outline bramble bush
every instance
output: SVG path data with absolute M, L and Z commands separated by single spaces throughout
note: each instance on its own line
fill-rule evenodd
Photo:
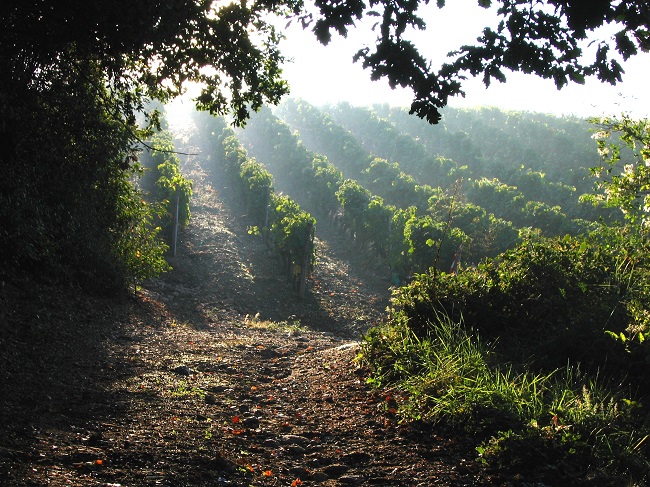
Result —
M 604 229 L 583 239 L 570 237 L 550 239 L 530 237 L 517 247 L 470 269 L 465 269 L 455 275 L 432 271 L 418 275 L 412 282 L 395 293 L 389 323 L 407 323 L 417 336 L 428 336 L 431 321 L 442 314 L 457 322 L 461 317 L 468 327 L 478 329 L 483 337 L 499 341 L 499 348 L 511 359 L 527 360 L 548 370 L 563 366 L 567 360 L 578 362 L 592 370 L 606 368 L 638 375 L 628 354 L 611 340 L 609 334 L 623 335 L 632 327 L 644 326 L 646 313 L 639 311 L 650 307 L 650 297 L 645 291 L 647 261 L 645 249 L 624 245 L 625 241 L 615 230 Z

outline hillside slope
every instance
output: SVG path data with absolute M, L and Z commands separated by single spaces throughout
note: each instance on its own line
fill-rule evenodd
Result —
M 9 486 L 52 485 L 86 486 L 345 485 L 427 486 L 434 485 L 482 485 L 499 483 L 475 463 L 471 443 L 425 424 L 400 425 L 392 409 L 400 398 L 389 391 L 378 392 L 365 385 L 366 371 L 354 365 L 357 338 L 380 317 L 389 297 L 384 278 L 361 265 L 372 257 L 357 255 L 324 224 L 319 224 L 318 261 L 308 297 L 299 301 L 283 278 L 275 277 L 279 266 L 260 239 L 246 234 L 246 220 L 229 196 L 202 168 L 192 162 L 184 168 L 195 183 L 191 226 L 183 233 L 177 257 L 172 260 L 175 270 L 148 285 L 133 299 L 112 299 L 89 296 L 74 288 L 25 280 L 3 283 L 0 292 L 0 414 L 0 484 Z

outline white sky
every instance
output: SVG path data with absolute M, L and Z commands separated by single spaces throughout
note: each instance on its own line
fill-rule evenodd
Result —
M 450 106 L 462 107 L 493 106 L 509 110 L 523 110 L 548 113 L 584 116 L 619 115 L 624 112 L 638 118 L 650 116 L 650 90 L 647 85 L 650 74 L 650 53 L 641 53 L 623 64 L 625 71 L 623 82 L 613 87 L 595 79 L 588 79 L 585 85 L 571 84 L 558 91 L 553 82 L 531 75 L 511 72 L 505 85 L 494 81 L 487 90 L 480 79 L 469 79 L 462 84 L 467 98 L 450 98 Z M 319 45 L 311 31 L 304 31 L 297 24 L 286 28 L 282 24 L 282 31 L 287 38 L 280 46 L 285 56 L 294 60 L 284 66 L 284 76 L 291 85 L 291 97 L 300 97 L 315 105 L 347 101 L 355 105 L 369 105 L 375 103 L 387 103 L 394 106 L 409 106 L 412 99 L 410 90 L 391 90 L 385 80 L 371 82 L 369 72 L 352 62 L 353 55 L 362 46 L 374 43 L 375 35 L 366 24 L 351 32 L 346 40 L 336 35 L 328 46 Z M 476 6 L 477 0 L 448 0 L 447 6 L 440 10 L 430 4 L 423 16 L 427 24 L 427 31 L 414 33 L 411 38 L 418 48 L 435 63 L 444 61 L 446 53 L 465 44 L 473 43 L 485 26 L 495 24 L 491 12 Z

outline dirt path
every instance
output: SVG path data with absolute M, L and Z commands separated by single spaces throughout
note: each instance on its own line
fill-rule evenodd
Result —
M 388 295 L 380 277 L 355 265 L 363 261 L 325 229 L 319 244 L 319 261 L 310 295 L 301 301 L 277 273 L 279 265 L 260 240 L 246 234 L 246 221 L 228 193 L 192 161 L 184 168 L 195 181 L 192 223 L 182 236 L 174 271 L 147 285 L 136 300 L 111 300 L 87 296 L 74 288 L 14 283 L 0 287 L 3 322 L 0 338 L 0 485 L 13 486 L 316 486 L 375 485 L 383 486 L 488 485 L 497 483 L 472 460 L 476 456 L 469 442 L 425 424 L 400 424 L 393 410 L 401 398 L 389 391 L 377 392 L 366 385 L 367 372 L 354 363 L 359 335 L 381 317 Z
M 194 182 L 195 193 L 193 197 L 191 225 L 182 235 L 177 257 L 172 260 L 174 271 L 148 286 L 149 290 L 168 302 L 175 312 L 200 326 L 219 321 L 228 316 L 251 315 L 267 320 L 298 322 L 314 330 L 326 331 L 352 338 L 357 338 L 380 319 L 387 305 L 390 293 L 386 279 L 373 267 L 372 256 L 360 255 L 341 238 L 325 218 L 317 223 L 316 244 L 317 261 L 305 299 L 300 299 L 287 283 L 278 260 L 259 237 L 249 235 L 246 230 L 252 222 L 229 189 L 223 185 L 218 174 L 207 172 L 196 157 L 190 157 L 183 170 Z

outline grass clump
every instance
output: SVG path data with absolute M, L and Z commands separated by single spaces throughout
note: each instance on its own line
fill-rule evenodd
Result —
M 478 335 L 443 316 L 430 326 L 431 333 L 425 338 L 419 337 L 407 328 L 374 329 L 366 336 L 362 346 L 362 359 L 373 366 L 375 372 L 369 382 L 379 387 L 387 384 L 404 392 L 409 399 L 399 407 L 403 421 L 421 420 L 450 425 L 474 436 L 477 442 L 477 459 L 481 462 L 533 476 L 544 482 L 566 482 L 565 472 L 571 472 L 573 477 L 586 479 L 590 476 L 599 481 L 619 475 L 643 478 L 650 467 L 647 457 L 648 430 L 640 425 L 636 414 L 641 405 L 625 398 L 623 389 L 611 387 L 580 372 L 576 366 L 570 366 L 547 373 L 534 373 L 499 361 L 493 347 L 482 342 Z
M 259 312 L 254 315 L 246 315 L 244 319 L 243 325 L 248 328 L 255 329 L 260 329 L 278 332 L 285 332 L 298 334 L 307 331 L 306 327 L 302 326 L 300 320 L 297 318 L 284 321 L 276 321 L 264 319 L 261 318 Z
M 186 381 L 181 381 L 176 388 L 169 391 L 169 395 L 175 398 L 179 398 L 198 397 L 204 399 L 206 394 L 205 390 L 199 387 L 188 384 Z

